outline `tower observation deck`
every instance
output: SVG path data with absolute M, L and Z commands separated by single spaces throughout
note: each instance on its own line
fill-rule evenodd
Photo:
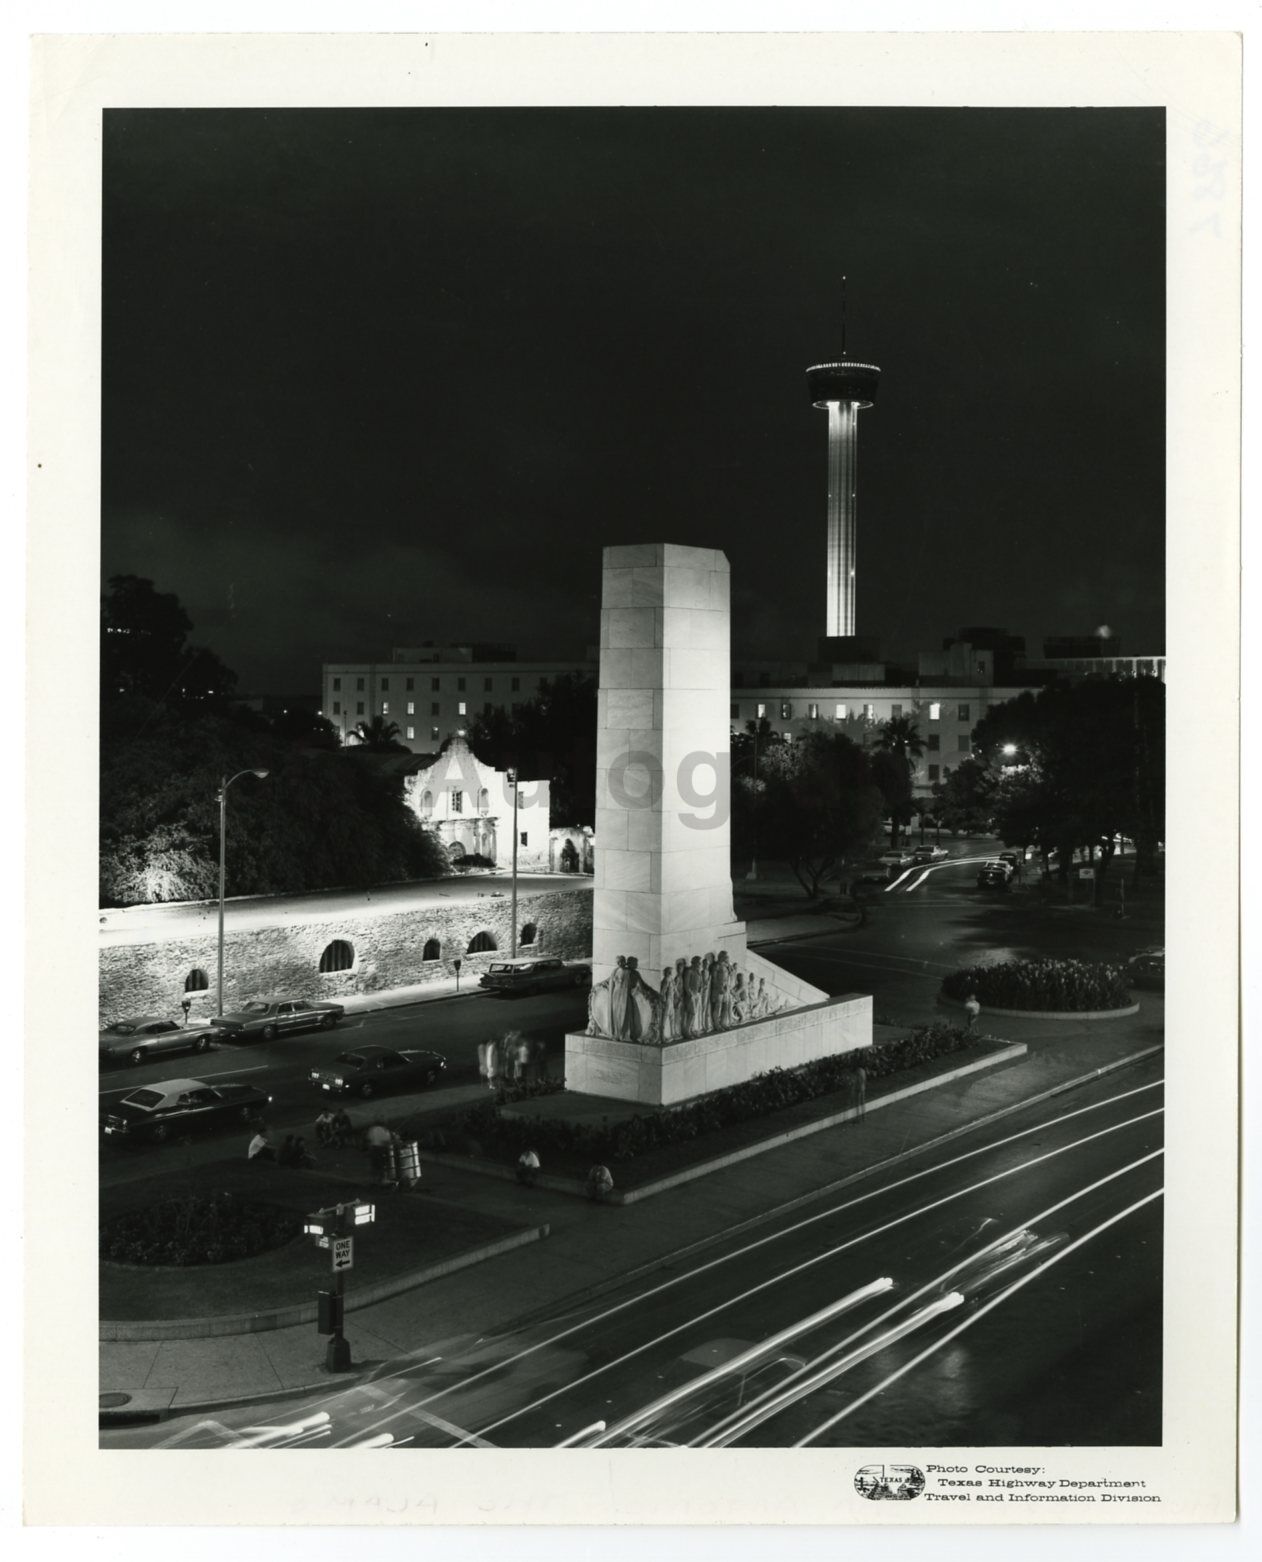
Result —
M 855 636 L 856 556 L 857 419 L 859 411 L 875 405 L 880 375 L 879 367 L 843 359 L 807 368 L 807 378 L 812 404 L 828 412 L 828 508 L 826 636 L 830 637 Z

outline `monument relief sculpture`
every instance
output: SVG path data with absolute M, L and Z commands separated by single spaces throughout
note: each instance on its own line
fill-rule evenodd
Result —
M 660 989 L 655 991 L 639 973 L 637 957 L 619 955 L 609 977 L 591 988 L 586 1035 L 657 1045 L 732 1029 L 787 1007 L 785 1000 L 776 1000 L 767 988 L 765 978 L 758 979 L 735 968 L 726 951 L 681 959 L 663 969 Z

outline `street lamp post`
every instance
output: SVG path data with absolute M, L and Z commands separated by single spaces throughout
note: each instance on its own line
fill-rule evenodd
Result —
M 228 787 L 243 775 L 251 774 L 260 779 L 266 778 L 269 773 L 267 769 L 246 769 L 222 779 L 219 794 L 219 853 L 218 900 L 217 987 L 217 1017 L 222 1017 L 224 1010 L 224 951 L 226 800 Z
M 518 769 L 514 767 L 508 771 L 508 777 L 512 786 L 513 802 L 511 877 L 511 958 L 516 958 L 518 950 L 518 810 L 519 803 Z

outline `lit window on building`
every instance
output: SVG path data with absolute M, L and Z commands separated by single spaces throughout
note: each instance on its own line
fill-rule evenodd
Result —
M 464 701 L 459 701 L 457 708 L 457 712 L 459 716 L 463 717 L 467 715 L 467 703 Z
M 757 718 L 760 720 L 765 718 L 767 709 L 766 704 L 759 702 L 756 707 Z
M 864 720 L 871 720 L 874 713 L 874 706 L 870 703 L 864 703 L 862 710 Z
M 793 707 L 791 701 L 781 701 L 780 706 L 780 718 L 783 720 L 790 720 L 793 716 Z
M 385 715 L 389 715 L 389 701 L 384 699 L 381 703 L 381 714 Z
M 332 680 L 332 689 L 335 691 L 340 691 L 341 687 L 341 681 L 340 677 L 334 677 Z
M 941 706 L 940 702 L 931 702 L 929 706 L 929 720 L 934 721 L 939 720 L 941 715 Z
M 450 794 L 450 812 L 456 814 L 462 814 L 464 810 L 464 795 L 462 790 L 458 789 L 453 789 Z
M 844 702 L 836 702 L 835 709 L 834 720 L 843 720 L 847 719 L 847 704 Z
M 813 702 L 808 704 L 808 717 L 811 719 L 819 719 L 820 711 L 820 707 L 818 703 Z
M 928 734 L 927 743 L 928 752 L 938 752 L 940 749 L 940 738 L 939 734 Z
M 411 715 L 415 715 L 415 702 L 411 700 L 406 702 L 406 714 Z
M 961 722 L 970 720 L 970 705 L 967 703 L 961 703 L 958 708 L 958 718 Z
M 415 730 L 413 726 L 409 725 L 406 729 L 406 736 L 409 741 L 413 740 L 415 737 Z
M 928 764 L 928 779 L 931 783 L 939 781 L 940 768 L 938 764 Z

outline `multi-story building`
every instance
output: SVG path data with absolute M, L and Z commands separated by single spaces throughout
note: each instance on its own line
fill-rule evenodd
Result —
M 379 717 L 398 726 L 398 740 L 415 753 L 434 754 L 446 738 L 467 728 L 474 720 L 498 707 L 511 709 L 536 697 L 543 682 L 565 674 L 596 675 L 595 661 L 518 661 L 510 647 L 464 644 L 395 648 L 388 662 L 329 663 L 323 665 L 321 713 L 336 727 L 344 742 L 352 740 L 358 724 Z

